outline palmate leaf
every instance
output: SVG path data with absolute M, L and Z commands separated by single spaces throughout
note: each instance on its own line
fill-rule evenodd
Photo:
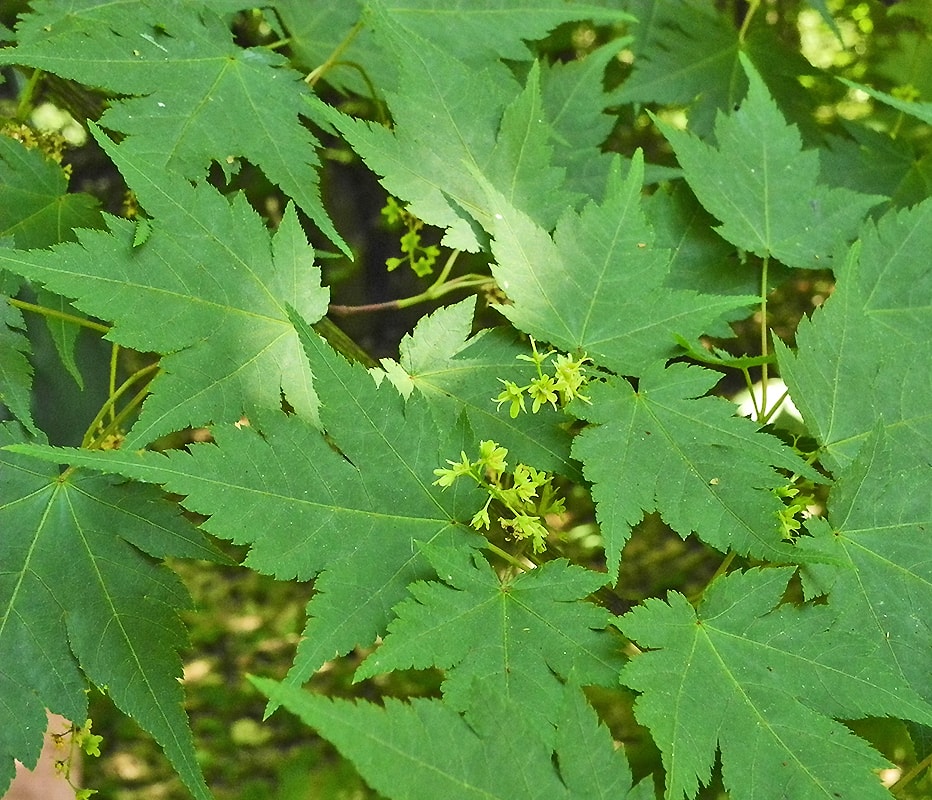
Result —
M 897 666 L 905 681 L 928 702 L 932 702 L 932 496 L 932 451 L 926 449 L 914 463 L 904 459 L 896 443 L 879 422 L 855 459 L 840 476 L 828 503 L 828 519 L 811 520 L 808 526 L 811 536 L 800 538 L 800 549 L 832 564 L 812 564 L 805 569 L 806 584 L 809 594 L 828 593 L 831 602 L 838 600 L 846 621 L 879 650 L 875 656 Z
M 412 597 L 395 608 L 396 615 L 382 644 L 357 670 L 355 681 L 394 669 L 438 667 L 448 670 L 442 687 L 445 699 L 455 710 L 467 710 L 477 683 L 520 706 L 547 742 L 560 710 L 561 680 L 571 676 L 580 684 L 614 685 L 623 660 L 619 640 L 605 632 L 613 616 L 607 610 L 580 601 L 607 582 L 608 576 L 558 560 L 516 577 L 500 579 L 481 555 L 447 551 L 427 545 L 420 546 L 442 582 L 416 583 L 409 588 Z
M 713 583 L 695 610 L 683 596 L 672 592 L 666 602 L 653 598 L 621 618 L 621 630 L 648 651 L 633 659 L 621 672 L 622 683 L 644 694 L 634 704 L 638 721 L 648 726 L 662 753 L 667 775 L 666 797 L 672 800 L 695 796 L 700 781 L 708 785 L 717 747 L 720 751 L 724 782 L 733 800 L 826 800 L 833 797 L 890 798 L 874 771 L 887 766 L 885 759 L 835 720 L 891 715 L 927 724 L 932 717 L 932 707 L 907 687 L 876 639 L 863 637 L 860 625 L 845 619 L 833 605 L 798 608 L 778 605 L 793 569 L 779 568 L 732 574 Z
M 722 318 L 739 318 L 756 298 L 742 295 L 718 296 L 666 287 L 665 283 L 672 253 L 653 246 L 654 236 L 641 207 L 640 196 L 643 180 L 643 158 L 638 154 L 625 178 L 618 162 L 612 169 L 602 204 L 591 201 L 577 214 L 569 211 L 562 216 L 552 237 L 493 188 L 487 185 L 492 215 L 490 229 L 493 235 L 494 275 L 512 303 L 498 308 L 519 329 L 569 352 L 584 351 L 598 363 L 623 374 L 637 374 L 659 359 L 663 360 L 676 353 L 675 334 L 692 339 L 718 325 Z
M 71 298 L 81 310 L 115 322 L 108 338 L 137 350 L 167 353 L 136 426 L 128 434 L 126 447 L 138 447 L 170 431 L 214 421 L 231 421 L 262 408 L 280 408 L 282 391 L 293 408 L 313 419 L 317 401 L 311 386 L 311 375 L 286 309 L 289 304 L 313 321 L 325 314 L 329 293 L 319 285 L 319 273 L 294 209 L 287 210 L 279 230 L 270 238 L 262 221 L 240 194 L 231 203 L 209 185 L 193 186 L 178 176 L 160 171 L 157 165 L 135 159 L 100 135 L 101 143 L 153 218 L 151 235 L 143 245 L 134 248 L 134 226 L 130 221 L 107 217 L 108 231 L 80 231 L 78 244 L 64 244 L 47 251 L 0 251 L 0 265 Z
M 778 467 L 819 481 L 821 476 L 773 436 L 758 431 L 756 424 L 735 414 L 734 405 L 720 398 L 704 396 L 720 378 L 718 372 L 676 363 L 665 370 L 660 364 L 644 372 L 636 390 L 626 381 L 614 379 L 591 387 L 592 407 L 576 404 L 573 411 L 596 425 L 584 429 L 574 441 L 573 455 L 584 464 L 584 474 L 593 484 L 593 493 L 605 541 L 609 572 L 617 571 L 622 549 L 633 525 L 640 521 L 645 512 L 658 511 L 669 526 L 684 537 L 693 532 L 718 549 L 776 561 L 796 560 L 792 546 L 783 541 L 777 515 L 785 507 L 772 490 L 789 482 L 773 468 Z
M 550 128 L 543 123 L 538 66 L 532 68 L 523 92 L 507 66 L 495 60 L 480 68 L 454 57 L 434 42 L 400 26 L 383 10 L 372 13 L 379 41 L 397 60 L 401 75 L 398 89 L 386 95 L 395 129 L 352 119 L 314 100 L 318 113 L 326 115 L 392 194 L 404 200 L 412 213 L 429 224 L 448 229 L 443 242 L 454 249 L 479 250 L 475 218 L 484 224 L 488 216 L 488 201 L 480 176 L 485 176 L 505 197 L 547 228 L 552 227 L 561 211 L 579 199 L 563 185 L 563 169 L 551 167 Z
M 932 359 L 932 270 L 922 254 L 932 249 L 932 199 L 911 209 L 888 213 L 876 223 L 865 223 L 858 243 L 839 261 L 836 290 L 811 320 L 803 319 L 797 334 L 798 350 L 794 353 L 778 343 L 776 348 L 781 371 L 807 424 L 821 445 L 823 462 L 834 471 L 850 464 L 879 421 L 893 445 L 900 450 L 903 465 L 921 462 L 932 449 L 932 416 L 927 399 L 932 395 L 932 374 L 927 367 Z
M 653 787 L 643 783 L 632 790 L 630 772 L 621 753 L 613 750 L 611 738 L 576 686 L 568 685 L 558 696 L 559 735 L 555 748 L 541 737 L 540 732 L 512 701 L 478 685 L 474 689 L 475 703 L 465 718 L 444 701 L 418 699 L 406 704 L 389 697 L 383 707 L 372 703 L 330 699 L 261 677 L 251 680 L 275 705 L 282 704 L 330 741 L 353 762 L 362 776 L 374 789 L 392 800 L 429 800 L 442 797 L 470 800 L 646 800 L 653 797 Z
M 33 765 L 41 747 L 46 707 L 75 721 L 86 719 L 86 684 L 81 672 L 110 695 L 115 703 L 155 737 L 195 798 L 210 797 L 200 772 L 182 703 L 180 650 L 187 642 L 177 611 L 190 605 L 186 590 L 174 574 L 139 551 L 159 558 L 169 555 L 219 560 L 218 554 L 193 527 L 151 491 L 115 484 L 112 478 L 60 473 L 56 465 L 44 465 L 22 455 L 0 451 L 0 678 L 4 701 L 0 706 L 0 790 L 13 772 L 13 757 Z M 0 425 L 0 446 L 24 441 L 13 426 Z
M 415 395 L 406 402 L 387 380 L 378 387 L 364 368 L 347 364 L 326 342 L 295 316 L 321 401 L 320 418 L 326 436 L 301 417 L 272 411 L 258 417 L 261 433 L 246 425 L 216 426 L 213 431 L 216 444 L 192 445 L 189 452 L 98 453 L 31 446 L 30 453 L 162 485 L 185 498 L 184 506 L 209 518 L 202 527 L 217 537 L 252 546 L 246 564 L 256 570 L 283 579 L 315 580 L 315 594 L 308 606 L 309 621 L 288 681 L 302 683 L 328 660 L 359 645 L 367 646 L 383 633 L 392 616 L 391 608 L 407 596 L 406 587 L 413 581 L 434 575 L 414 541 L 434 542 L 437 547 L 472 548 L 485 541 L 464 524 L 482 504 L 478 491 L 465 485 L 443 491 L 433 484 L 433 470 L 468 446 L 462 427 L 439 432 L 425 403 Z
M 516 357 L 530 353 L 530 347 L 519 342 L 513 333 L 502 328 L 486 329 L 469 338 L 476 301 L 466 300 L 422 318 L 411 335 L 405 337 L 400 344 L 400 365 L 386 360 L 382 362 L 392 379 L 403 393 L 417 392 L 427 400 L 439 429 L 452 428 L 464 414 L 476 441 L 491 439 L 506 447 L 515 463 L 522 463 L 571 478 L 579 478 L 578 466 L 569 457 L 571 437 L 566 425 L 568 417 L 548 406 L 533 414 L 521 414 L 512 419 L 507 408 L 499 409 L 493 399 L 501 390 L 501 381 L 509 380 L 524 386 L 537 375 L 532 366 Z
M 316 141 L 298 118 L 310 112 L 302 102 L 301 75 L 288 69 L 283 58 L 263 48 L 240 49 L 233 42 L 229 27 L 219 14 L 239 4 L 196 3 L 185 0 L 134 0 L 115 5 L 94 0 L 75 0 L 66 4 L 43 0 L 32 4 L 33 12 L 22 17 L 17 29 L 17 46 L 0 52 L 0 63 L 29 65 L 128 97 L 113 103 L 100 122 L 103 126 L 128 134 L 125 145 L 136 157 L 193 179 L 202 177 L 213 159 L 225 166 L 239 156 L 253 162 L 303 210 L 331 240 L 346 249 L 319 201 Z
M 703 206 L 723 223 L 715 230 L 723 237 L 739 247 L 763 257 L 774 257 L 790 267 L 813 268 L 831 267 L 831 258 L 839 242 L 852 239 L 866 212 L 886 198 L 818 184 L 818 153 L 802 150 L 798 129 L 788 126 L 760 76 L 747 58 L 741 58 L 749 83 L 747 97 L 732 115 L 718 115 L 715 127 L 716 146 L 712 146 L 659 120 L 658 124 L 673 147 L 686 179 Z

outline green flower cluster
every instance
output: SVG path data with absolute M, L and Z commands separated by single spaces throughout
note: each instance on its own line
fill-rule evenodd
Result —
M 392 257 L 385 260 L 388 271 L 392 271 L 402 264 L 406 262 L 418 277 L 425 277 L 432 274 L 436 261 L 440 254 L 440 249 L 434 245 L 423 246 L 420 232 L 423 227 L 424 223 L 401 206 L 395 198 L 389 196 L 381 212 L 390 226 L 405 225 L 408 231 L 400 237 L 400 248 L 405 257 Z
M 507 449 L 492 440 L 483 440 L 479 446 L 479 457 L 472 461 L 463 451 L 459 461 L 448 460 L 449 467 L 433 470 L 438 479 L 433 482 L 445 489 L 452 485 L 459 477 L 468 476 L 488 493 L 486 504 L 472 517 L 471 526 L 477 530 L 490 529 L 493 522 L 489 511 L 494 500 L 503 509 L 497 516 L 497 524 L 515 540 L 530 540 L 534 553 L 544 552 L 549 532 L 542 519 L 547 515 L 563 513 L 565 509 L 564 499 L 558 497 L 552 484 L 553 476 L 523 464 L 518 464 L 512 473 L 507 472 Z
M 534 364 L 538 375 L 526 385 L 520 387 L 516 382 L 499 379 L 505 388 L 500 394 L 492 399 L 500 410 L 502 405 L 508 404 L 510 416 L 515 419 L 521 411 L 526 411 L 525 399 L 530 397 L 532 413 L 537 413 L 543 405 L 549 404 L 555 409 L 564 407 L 575 398 L 589 404 L 589 398 L 580 392 L 587 380 L 584 364 L 592 362 L 586 356 L 574 360 L 569 356 L 552 350 L 542 353 L 538 352 L 535 340 L 531 338 L 532 355 L 517 355 L 518 359 L 529 361 Z M 544 371 L 544 365 L 550 360 L 553 374 Z

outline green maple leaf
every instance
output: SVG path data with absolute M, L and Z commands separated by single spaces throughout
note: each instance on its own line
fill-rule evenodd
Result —
M 277 0 L 273 4 L 285 27 L 294 58 L 309 69 L 325 63 L 335 50 L 343 45 L 354 24 L 361 20 L 370 24 L 355 33 L 339 60 L 328 68 L 322 78 L 333 85 L 366 96 L 372 89 L 360 76 L 360 70 L 347 68 L 347 63 L 359 65 L 367 76 L 377 77 L 381 86 L 397 87 L 399 76 L 396 55 L 391 46 L 372 32 L 373 23 L 377 29 L 381 20 L 390 19 L 394 26 L 435 44 L 440 50 L 480 70 L 501 58 L 527 62 L 534 54 L 525 42 L 542 38 L 554 28 L 567 22 L 586 19 L 607 24 L 632 19 L 623 12 L 594 4 L 561 0 L 388 0 L 366 3 L 357 0 L 346 0 L 331 8 L 313 7 L 301 0 Z
M 716 146 L 710 145 L 659 120 L 658 125 L 672 145 L 686 179 L 703 206 L 723 223 L 715 229 L 721 236 L 741 248 L 763 257 L 774 257 L 790 267 L 807 268 L 827 267 L 839 241 L 852 239 L 866 212 L 886 198 L 818 184 L 819 162 L 817 151 L 803 151 L 798 130 L 787 124 L 761 78 L 748 59 L 741 57 L 749 82 L 748 94 L 738 110 L 729 115 L 719 114 L 715 125 Z
M 176 612 L 190 605 L 186 590 L 174 574 L 146 557 L 180 556 L 218 560 L 218 554 L 173 508 L 150 492 L 115 484 L 113 478 L 59 473 L 57 465 L 42 465 L 22 455 L 0 451 L 0 564 L 0 690 L 6 700 L 0 707 L 0 722 L 5 733 L 0 740 L 0 781 L 11 772 L 13 757 L 33 764 L 41 747 L 46 707 L 71 719 L 86 719 L 86 683 L 80 672 L 107 692 L 116 704 L 156 738 L 193 795 L 208 798 L 182 704 L 181 663 L 176 651 L 186 645 L 186 634 Z M 10 424 L 0 425 L 0 446 L 24 441 Z
M 624 374 L 635 374 L 657 361 L 674 355 L 676 333 L 691 339 L 718 325 L 722 317 L 743 316 L 745 307 L 757 299 L 750 296 L 718 296 L 666 287 L 665 283 L 671 259 L 670 251 L 653 246 L 654 236 L 641 207 L 640 196 L 643 180 L 643 158 L 638 154 L 624 178 L 617 162 L 609 177 L 604 203 L 589 202 L 578 214 L 569 211 L 561 217 L 553 237 L 489 186 L 494 257 L 493 274 L 512 302 L 498 308 L 517 328 L 569 352 L 584 351 L 599 364 Z
M 23 16 L 17 28 L 17 45 L 0 54 L 2 63 L 32 66 L 128 97 L 112 104 L 101 120 L 102 126 L 128 134 L 125 147 L 139 158 L 191 178 L 201 178 L 213 159 L 225 168 L 240 156 L 254 163 L 307 213 L 329 238 L 346 250 L 321 204 L 318 188 L 317 142 L 298 118 L 309 110 L 302 102 L 301 75 L 288 69 L 284 58 L 263 48 L 237 48 L 218 3 L 193 3 L 182 0 L 134 0 L 116 5 L 83 0 L 63 4 L 48 0 L 33 4 L 33 13 Z M 239 8 L 237 3 L 227 3 L 229 11 Z
M 421 548 L 444 583 L 415 583 L 408 589 L 413 598 L 395 607 L 397 616 L 379 648 L 357 669 L 355 681 L 394 669 L 438 667 L 448 670 L 443 685 L 444 699 L 459 711 L 468 708 L 476 681 L 524 707 L 524 714 L 535 718 L 544 738 L 549 723 L 555 726 L 562 686 L 559 679 L 571 676 L 581 684 L 614 685 L 623 660 L 620 651 L 621 639 L 614 639 L 604 630 L 612 618 L 609 611 L 579 601 L 606 583 L 607 576 L 558 560 L 516 577 L 501 579 L 480 555 L 446 551 L 423 544 Z
M 475 703 L 465 718 L 443 701 L 418 699 L 406 704 L 389 697 L 383 707 L 372 703 L 329 699 L 261 677 L 251 680 L 276 705 L 280 703 L 316 729 L 352 761 L 372 788 L 389 798 L 425 798 L 454 797 L 458 800 L 531 800 L 590 800 L 594 798 L 644 800 L 653 796 L 652 787 L 639 786 L 632 790 L 630 773 L 622 755 L 614 750 L 608 730 L 601 726 L 576 685 L 570 685 L 558 695 L 556 711 L 560 721 L 555 753 L 519 705 L 477 685 Z
M 932 395 L 932 380 L 928 366 L 932 357 L 932 315 L 928 301 L 932 293 L 932 274 L 923 255 L 932 248 L 932 199 L 910 209 L 885 214 L 877 223 L 869 222 L 862 229 L 859 240 L 838 263 L 836 290 L 811 320 L 804 319 L 798 328 L 796 353 L 777 343 L 776 349 L 781 371 L 807 424 L 821 445 L 823 462 L 831 469 L 841 469 L 851 462 L 879 420 L 907 463 L 912 459 L 920 463 L 932 445 L 932 420 L 927 399 Z
M 415 539 L 447 547 L 477 547 L 485 540 L 465 525 L 480 505 L 478 491 L 465 485 L 445 491 L 434 485 L 433 469 L 467 446 L 462 425 L 441 435 L 425 402 L 415 396 L 406 402 L 387 380 L 379 389 L 364 367 L 348 365 L 323 339 L 294 316 L 322 402 L 319 418 L 326 435 L 302 418 L 271 411 L 258 417 L 261 433 L 246 425 L 215 426 L 215 444 L 193 445 L 188 452 L 94 452 L 31 447 L 29 453 L 162 485 L 185 498 L 184 506 L 209 518 L 202 527 L 217 537 L 252 546 L 246 564 L 256 570 L 283 579 L 315 580 L 315 594 L 308 606 L 309 621 L 288 681 L 301 683 L 328 660 L 359 645 L 370 645 L 391 620 L 391 608 L 407 596 L 406 587 L 414 580 L 430 577 L 434 572 L 414 545 Z
M 629 39 L 615 39 L 582 59 L 541 66 L 541 85 L 542 101 L 546 116 L 554 130 L 552 162 L 565 170 L 566 182 L 574 191 L 579 191 L 588 196 L 597 196 L 603 190 L 613 157 L 610 153 L 603 152 L 601 148 L 615 124 L 615 119 L 604 111 L 611 101 L 603 86 L 605 68 Z
M 134 247 L 135 226 L 127 220 L 107 216 L 108 231 L 79 231 L 79 242 L 60 245 L 49 251 L 0 251 L 0 264 L 69 298 L 83 311 L 115 322 L 108 338 L 133 349 L 167 354 L 138 421 L 127 437 L 126 447 L 138 447 L 167 432 L 212 421 L 231 421 L 262 408 L 278 408 L 282 391 L 293 408 L 313 419 L 317 406 L 309 370 L 286 308 L 291 304 L 310 319 L 318 320 L 326 311 L 328 292 L 319 286 L 319 273 L 293 208 L 287 209 L 279 230 L 270 238 L 263 223 L 241 194 L 231 203 L 210 186 L 195 186 L 153 164 L 135 159 L 100 135 L 100 140 L 154 219 L 152 234 L 142 246 Z
M 488 215 L 488 203 L 479 174 L 493 183 L 508 199 L 549 229 L 561 211 L 579 199 L 563 186 L 563 169 L 551 167 L 550 127 L 543 123 L 538 66 L 533 66 L 523 92 L 506 66 L 498 60 L 479 68 L 458 59 L 432 41 L 396 24 L 384 10 L 374 16 L 377 35 L 398 62 L 401 75 L 398 89 L 386 95 L 394 121 L 394 129 L 350 118 L 316 101 L 315 108 L 329 119 L 381 180 L 388 191 L 405 201 L 413 214 L 428 223 L 448 230 L 443 241 L 452 248 L 477 251 L 479 243 L 473 217 L 483 223 Z
M 11 139 L 0 134 L 0 237 L 13 236 L 17 247 L 23 249 L 45 247 L 62 241 L 74 239 L 73 228 L 98 227 L 101 221 L 96 199 L 84 193 L 68 193 L 68 182 L 64 172 L 55 162 Z
M 895 139 L 862 125 L 847 123 L 844 127 L 849 136 L 830 135 L 826 137 L 827 148 L 820 152 L 821 177 L 832 185 L 889 196 L 892 206 L 900 208 L 917 204 L 932 193 L 932 159 L 922 156 L 906 137 Z
M 690 129 L 703 137 L 712 130 L 717 112 L 732 109 L 746 92 L 748 84 L 741 61 L 746 59 L 765 75 L 768 83 L 789 106 L 800 102 L 798 76 L 814 73 L 812 65 L 795 50 L 788 48 L 773 35 L 768 25 L 753 25 L 742 43 L 735 21 L 713 6 L 681 0 L 629 0 L 628 8 L 640 21 L 633 29 L 635 61 L 632 73 L 611 95 L 613 103 L 647 103 L 689 107 Z M 803 117 L 811 115 L 811 109 L 807 109 Z
M 68 179 L 59 165 L 36 150 L 31 150 L 4 136 L 0 136 L 0 237 L 12 236 L 19 249 L 40 248 L 75 239 L 74 228 L 99 228 L 103 221 L 95 198 L 87 194 L 68 191 Z M 74 348 L 79 328 L 49 315 L 46 324 L 65 367 L 83 389 L 83 382 L 74 359 Z M 39 289 L 36 299 L 40 305 L 68 314 L 76 312 L 65 299 Z M 10 351 L 5 360 L 9 370 L 15 357 Z M 25 418 L 18 416 L 25 424 Z
M 831 601 L 842 607 L 846 618 L 865 640 L 876 644 L 878 657 L 897 667 L 908 684 L 928 701 L 932 703 L 932 623 L 932 566 L 928 557 L 932 527 L 932 495 L 929 476 L 932 472 L 928 447 L 914 462 L 905 457 L 898 445 L 879 422 L 853 462 L 841 473 L 829 499 L 827 519 L 813 519 L 807 525 L 811 535 L 800 539 L 800 548 L 831 564 L 809 564 L 804 575 L 809 594 L 828 594 Z
M 425 39 L 436 41 L 440 47 L 467 61 L 477 65 L 494 58 L 518 61 L 530 60 L 532 53 L 524 42 L 543 38 L 553 29 L 567 22 L 589 19 L 596 23 L 610 24 L 633 20 L 628 13 L 593 3 L 561 0 L 380 0 L 380 4 L 402 25 Z
M 363 3 L 359 0 L 346 0 L 340 3 L 310 4 L 301 0 L 275 0 L 271 4 L 284 27 L 284 32 L 288 39 L 292 62 L 311 70 L 325 63 L 350 34 L 363 12 Z M 380 54 L 372 54 L 377 50 L 364 32 L 360 31 L 346 49 L 340 62 L 331 65 L 322 78 L 339 89 L 349 88 L 365 96 L 371 91 L 356 69 L 344 68 L 346 60 L 363 66 L 369 75 L 384 75 L 380 69 L 372 70 Z
M 824 480 L 779 440 L 758 430 L 757 424 L 736 415 L 734 405 L 721 398 L 703 396 L 719 381 L 719 373 L 699 367 L 675 364 L 666 369 L 658 364 L 643 373 L 636 390 L 626 381 L 615 379 L 591 386 L 592 406 L 575 405 L 574 411 L 596 425 L 584 429 L 574 442 L 573 455 L 583 462 L 584 475 L 593 483 L 593 495 L 605 539 L 609 572 L 615 572 L 632 526 L 641 520 L 645 512 L 658 511 L 668 525 L 684 537 L 692 532 L 725 553 L 730 550 L 755 557 L 781 561 L 798 559 L 792 546 L 782 541 L 777 514 L 785 507 L 772 490 L 788 482 L 773 467 L 779 467 L 817 481 Z
M 677 0 L 638 0 L 631 4 L 631 11 L 641 21 L 634 29 L 636 56 L 632 73 L 612 95 L 616 103 L 656 103 L 689 105 L 702 95 L 711 108 L 724 108 L 744 86 L 735 85 L 741 71 L 736 67 L 739 48 L 737 32 L 731 22 L 713 8 Z
M 516 357 L 528 353 L 530 348 L 519 343 L 513 333 L 500 328 L 484 330 L 470 337 L 475 300 L 466 300 L 421 319 L 412 334 L 402 340 L 400 348 L 400 371 L 394 362 L 382 361 L 392 379 L 405 394 L 415 390 L 428 401 L 440 429 L 453 427 L 463 413 L 476 440 L 494 440 L 508 449 L 514 462 L 532 465 L 537 469 L 559 473 L 567 477 L 578 476 L 578 467 L 569 460 L 570 435 L 566 428 L 567 416 L 547 406 L 535 414 L 520 414 L 516 419 L 498 408 L 492 398 L 501 391 L 501 381 L 509 380 L 523 386 L 536 376 L 533 368 Z
M 648 727 L 662 753 L 667 775 L 666 798 L 695 797 L 699 782 L 709 784 L 716 748 L 720 750 L 724 782 L 734 800 L 822 800 L 833 797 L 890 798 L 874 771 L 888 766 L 884 758 L 835 720 L 894 715 L 927 724 L 932 717 L 932 707 L 906 686 L 874 640 L 864 638 L 859 625 L 846 623 L 834 606 L 777 607 L 793 569 L 781 568 L 734 573 L 712 584 L 695 610 L 682 595 L 671 593 L 666 602 L 652 598 L 620 620 L 623 632 L 649 651 L 631 660 L 621 674 L 622 683 L 644 694 L 635 703 L 636 718 Z

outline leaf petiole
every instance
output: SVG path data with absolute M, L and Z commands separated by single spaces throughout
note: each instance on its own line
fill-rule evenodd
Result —
M 422 292 L 406 298 L 375 303 L 352 306 L 333 304 L 329 305 L 329 312 L 341 316 L 387 310 L 397 310 L 438 299 L 443 296 L 457 290 L 492 286 L 496 283 L 491 277 L 479 274 L 466 274 L 451 280 L 447 280 L 461 251 L 453 250 L 436 280 Z
M 98 444 L 115 430 L 118 425 L 137 407 L 148 392 L 148 384 L 139 391 L 125 408 L 118 414 L 114 414 L 115 403 L 141 378 L 159 370 L 159 363 L 153 363 L 136 371 L 123 382 L 120 387 L 113 391 L 89 425 L 83 437 L 81 447 L 87 449 L 95 449 Z M 104 427 L 100 428 L 101 423 L 109 412 L 111 421 Z
M 8 303 L 12 306 L 25 311 L 29 311 L 50 318 L 57 319 L 104 334 L 109 333 L 110 327 L 100 323 L 94 322 L 85 318 L 52 309 L 25 301 L 14 298 L 8 298 Z

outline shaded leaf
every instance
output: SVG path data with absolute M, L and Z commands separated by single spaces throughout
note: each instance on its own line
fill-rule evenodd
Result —
M 60 473 L 55 465 L 44 466 L 22 455 L 0 451 L 0 527 L 5 533 L 0 539 L 0 680 L 6 697 L 18 697 L 20 705 L 2 704 L 2 771 L 12 766 L 13 757 L 33 763 L 41 746 L 46 707 L 71 719 L 86 718 L 85 676 L 108 693 L 116 705 L 155 737 L 194 797 L 208 798 L 182 704 L 180 648 L 186 646 L 186 636 L 176 611 L 189 606 L 187 591 L 173 573 L 136 550 L 137 546 L 156 556 L 174 555 L 217 558 L 216 553 L 167 503 L 136 487 L 117 486 L 111 478 Z M 24 441 L 10 425 L 0 426 L 0 445 Z
M 68 193 L 68 182 L 62 168 L 36 150 L 28 149 L 20 143 L 0 134 L 0 237 L 13 236 L 17 247 L 21 249 L 40 248 L 75 238 L 73 228 L 100 227 L 101 219 L 96 198 L 82 193 Z
M 25 324 L 21 311 L 9 304 L 5 295 L 0 293 L 0 404 L 4 405 L 19 422 L 34 435 L 39 433 L 32 416 L 31 399 L 33 369 L 28 357 L 31 352 L 30 342 L 25 333 Z M 14 288 L 8 276 L 0 269 L 0 292 L 5 289 L 9 291 Z M 0 247 L 0 254 L 6 251 Z

